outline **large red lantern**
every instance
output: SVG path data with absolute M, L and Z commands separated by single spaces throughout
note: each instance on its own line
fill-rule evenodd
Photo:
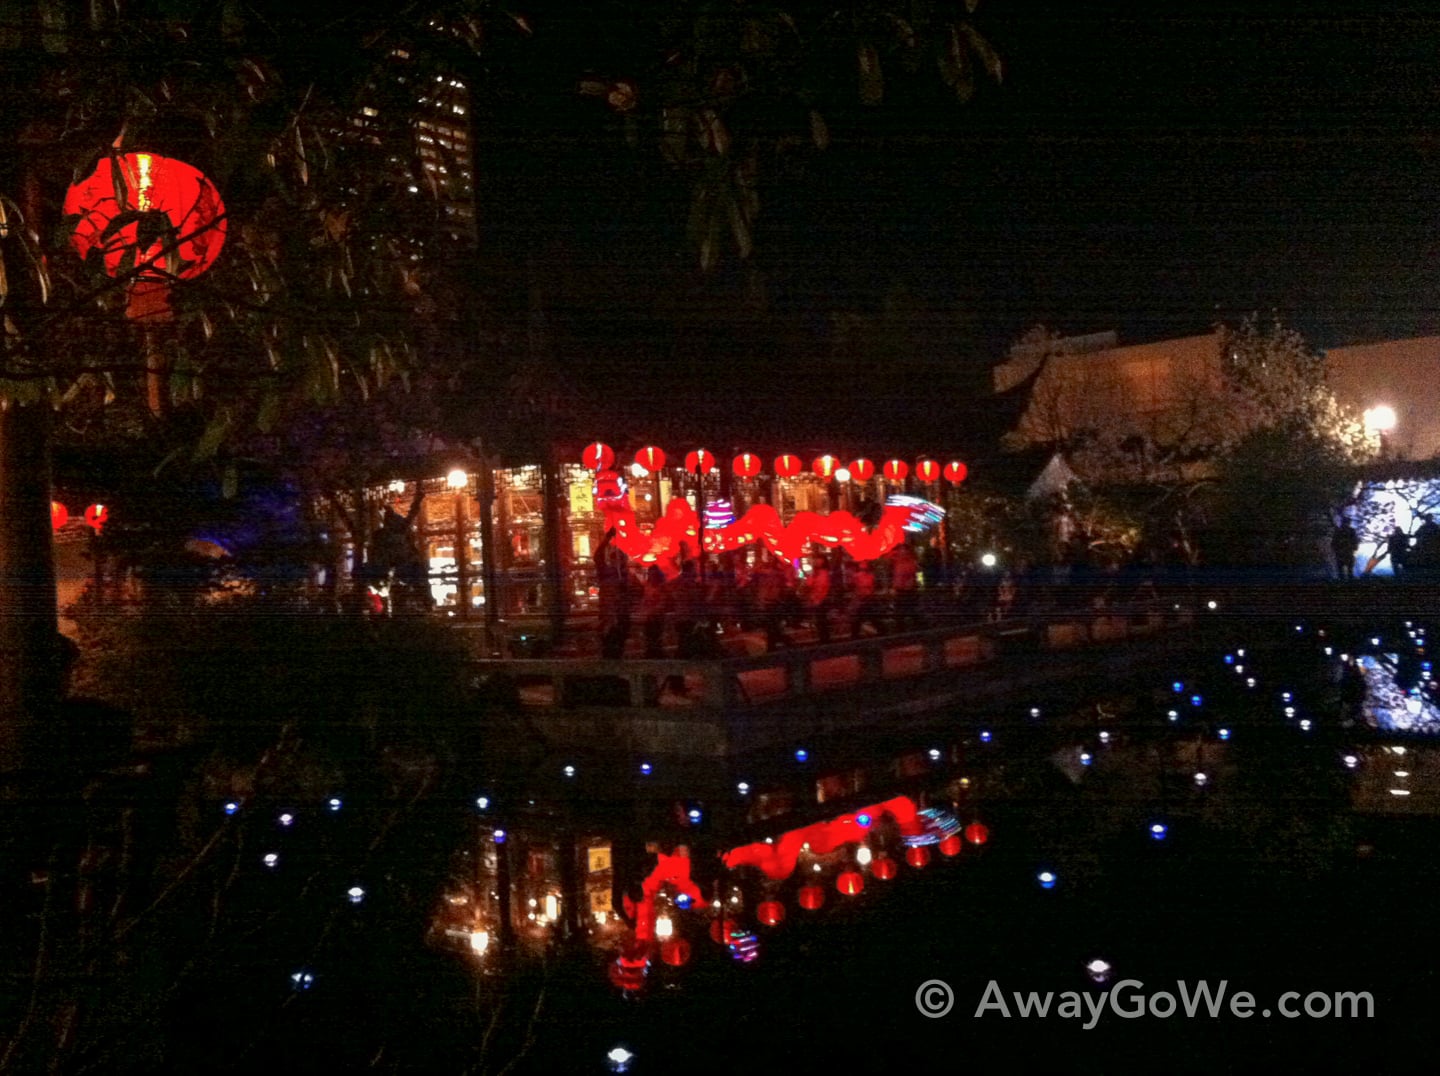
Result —
M 886 881 L 894 879 L 898 871 L 898 867 L 894 860 L 887 855 L 881 854 L 873 859 L 870 867 L 872 875 L 878 879 Z
M 961 484 L 968 475 L 968 466 L 963 462 L 955 459 L 944 466 L 944 478 L 952 484 Z
M 813 911 L 820 909 L 824 905 L 826 897 L 824 888 L 817 884 L 812 883 L 801 887 L 797 895 L 798 902 L 803 909 Z
M 785 920 L 786 916 L 785 906 L 780 901 L 772 900 L 767 900 L 759 903 L 755 909 L 756 918 L 764 925 L 772 927 L 777 926 Z
M 827 480 L 833 477 L 839 466 L 839 460 L 832 455 L 826 454 L 815 459 L 812 464 L 812 469 L 817 476 Z
M 930 861 L 931 856 L 928 847 L 918 845 L 907 848 L 905 857 L 908 865 L 918 870 L 924 868 Z
M 648 446 L 638 450 L 635 456 L 635 462 L 648 471 L 653 473 L 665 467 L 666 457 L 664 451 L 655 446 Z
M 84 517 L 87 524 L 98 534 L 108 520 L 108 508 L 102 504 L 91 504 L 85 511 Z
M 784 454 L 777 457 L 774 462 L 774 473 L 780 478 L 792 478 L 799 474 L 802 467 L 802 462 L 799 457 L 791 454 Z
M 953 857 L 961 853 L 963 846 L 960 835 L 952 834 L 939 842 L 938 849 L 942 855 L 949 857 Z
M 614 452 L 609 446 L 597 441 L 586 446 L 582 452 L 581 457 L 583 465 L 594 472 L 609 469 L 614 463 Z
M 891 459 L 884 465 L 883 472 L 885 478 L 890 481 L 895 482 L 903 481 L 909 473 L 909 466 L 905 461 L 898 459 Z
M 917 460 L 915 469 L 917 478 L 923 482 L 930 483 L 938 481 L 941 474 L 941 468 L 937 461 L 929 458 L 922 458 Z
M 871 460 L 864 458 L 859 458 L 852 461 L 848 467 L 853 480 L 863 482 L 869 481 L 875 475 L 875 466 Z
M 63 503 L 51 501 L 51 512 L 52 530 L 57 532 L 65 526 L 69 518 L 68 510 Z
M 985 844 L 988 840 L 989 832 L 987 827 L 983 823 L 975 822 L 967 826 L 964 831 L 965 839 L 972 844 L 979 846 Z
M 712 453 L 702 448 L 689 452 L 685 458 L 684 469 L 688 473 L 696 476 L 716 469 L 716 460 Z
M 743 478 L 752 478 L 759 474 L 762 464 L 760 457 L 748 452 L 737 454 L 732 462 L 732 470 L 734 475 Z
M 668 939 L 660 944 L 660 955 L 663 962 L 668 965 L 678 967 L 685 965 L 691 957 L 692 949 L 690 942 L 682 938 Z
M 864 886 L 864 878 L 859 871 L 850 870 L 841 873 L 836 880 L 836 887 L 839 892 L 847 896 L 856 896 L 863 892 Z
M 135 318 L 168 315 L 166 285 L 173 280 L 193 278 L 208 270 L 221 252 L 226 233 L 225 209 L 217 189 L 203 173 L 187 163 L 154 154 L 129 153 L 101 158 L 92 174 L 68 190 L 62 211 L 68 216 L 78 218 L 70 240 L 81 259 L 97 258 L 111 277 L 135 271 L 128 313 Z

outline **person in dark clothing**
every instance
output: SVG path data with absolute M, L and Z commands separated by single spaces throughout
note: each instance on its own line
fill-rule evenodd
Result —
M 1386 551 L 1391 563 L 1394 576 L 1397 581 L 1403 578 L 1407 570 L 1410 557 L 1410 537 L 1398 524 L 1390 531 L 1386 541 Z
M 1408 566 L 1418 572 L 1425 573 L 1427 577 L 1440 565 L 1440 525 L 1436 524 L 1432 516 L 1422 515 L 1422 524 L 1415 532 L 1413 544 L 1410 551 Z
M 601 646 L 601 657 L 608 659 L 618 659 L 623 657 L 630 630 L 629 572 L 628 560 L 621 551 L 613 546 L 615 530 L 607 530 L 594 556 L 599 602 Z
M 670 595 L 662 571 L 652 564 L 647 571 L 639 607 L 644 645 L 644 657 L 648 659 L 660 659 L 664 657 L 663 639 L 670 605 Z
M 1342 515 L 1331 537 L 1331 548 L 1334 556 L 1339 577 L 1343 580 L 1355 579 L 1355 558 L 1360 543 L 1358 534 L 1348 518 Z

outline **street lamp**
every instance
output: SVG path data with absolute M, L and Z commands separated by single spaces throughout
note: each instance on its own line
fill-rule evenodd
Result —
M 1382 456 L 1388 456 L 1390 447 L 1388 436 L 1396 427 L 1398 420 L 1395 410 L 1390 405 L 1378 404 L 1363 411 L 1363 422 L 1366 433 L 1378 437 Z
M 467 493 L 469 482 L 469 475 L 463 468 L 455 468 L 448 473 L 446 479 L 447 486 L 455 493 L 454 517 L 455 523 L 454 550 L 457 572 L 457 601 L 460 618 L 467 618 L 469 610 L 468 517 Z

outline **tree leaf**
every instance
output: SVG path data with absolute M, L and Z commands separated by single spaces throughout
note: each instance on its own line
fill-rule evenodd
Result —
M 962 30 L 967 38 L 970 47 L 980 59 L 988 74 L 999 84 L 1003 78 L 1003 65 L 1000 58 L 989 41 L 972 26 L 967 23 L 962 25 Z

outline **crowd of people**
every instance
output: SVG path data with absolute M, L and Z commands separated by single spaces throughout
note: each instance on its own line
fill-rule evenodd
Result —
M 876 562 L 857 561 L 839 550 L 813 552 L 803 565 L 787 562 L 762 549 L 752 557 L 731 553 L 707 557 L 703 567 L 696 557 L 682 558 L 680 571 L 669 579 L 658 567 L 635 565 L 614 546 L 608 533 L 595 551 L 601 657 L 702 658 L 719 656 L 723 639 L 754 633 L 769 651 L 803 642 L 823 643 L 919 629 L 946 620 L 1001 620 L 1042 604 L 1098 604 L 1116 586 L 1135 591 L 1141 583 L 1073 565 L 1065 566 L 1063 580 L 1056 571 L 1028 572 L 1022 566 L 969 567 L 947 562 L 937 542 L 916 548 L 904 543 Z

